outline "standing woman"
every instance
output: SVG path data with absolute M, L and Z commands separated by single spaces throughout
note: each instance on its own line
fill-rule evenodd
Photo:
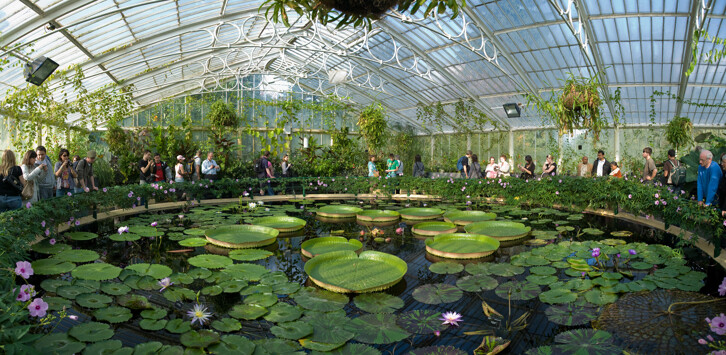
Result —
M 489 164 L 486 166 L 485 170 L 486 174 L 486 178 L 490 178 L 493 179 L 498 177 L 498 173 L 499 167 L 496 163 L 496 159 L 492 156 L 489 160 Z
M 22 203 L 21 192 L 26 182 L 23 176 L 22 169 L 16 165 L 16 161 L 14 153 L 10 150 L 4 150 L 2 157 L 2 161 L 0 164 L 0 212 L 2 212 L 22 208 Z
M 185 180 L 185 176 L 189 174 L 191 172 L 186 172 L 184 167 L 184 163 L 185 157 L 181 155 L 178 155 L 177 158 L 178 163 L 175 166 L 175 177 L 174 181 L 177 182 L 184 182 Z
M 55 165 L 54 168 L 56 179 L 56 197 L 60 197 L 73 192 L 75 187 L 75 179 L 77 178 L 77 174 L 70 159 L 69 152 L 67 149 L 61 149 L 58 160 Z
M 281 165 L 282 169 L 282 176 L 285 177 L 291 177 L 291 171 L 292 173 L 291 169 L 290 171 L 291 165 L 289 162 L 289 157 L 286 153 L 283 157 Z
M 509 177 L 511 173 L 511 167 L 509 163 L 508 164 L 506 155 L 502 154 L 500 157 L 499 171 L 499 176 L 502 177 Z
M 482 177 L 481 169 L 478 158 L 478 155 L 474 154 L 472 156 L 472 162 L 470 167 L 469 176 L 470 179 L 478 179 Z
M 413 176 L 416 177 L 425 177 L 425 169 L 424 165 L 421 160 L 421 156 L 417 154 L 415 157 L 415 162 L 413 168 Z
M 34 165 L 38 154 L 34 150 L 30 150 L 25 153 L 21 167 L 25 181 L 26 179 L 26 185 L 23 191 L 23 203 L 33 203 L 38 201 L 38 191 L 37 184 L 43 171 L 49 168 L 45 165 L 40 165 L 36 167 Z M 32 189 L 32 192 L 28 191 Z
M 380 175 L 375 164 L 376 156 L 374 155 L 369 155 L 368 170 L 368 176 L 371 177 L 379 177 Z

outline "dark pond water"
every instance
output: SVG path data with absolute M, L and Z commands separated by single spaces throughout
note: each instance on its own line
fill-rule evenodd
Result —
M 588 326 L 566 326 L 551 322 L 545 312 L 551 305 L 541 302 L 538 297 L 525 301 L 510 301 L 499 296 L 492 290 L 475 293 L 466 291 L 458 301 L 434 305 L 422 303 L 412 297 L 413 290 L 422 285 L 440 283 L 455 285 L 457 280 L 467 275 L 465 271 L 449 275 L 439 275 L 428 270 L 432 263 L 445 260 L 426 253 L 424 240 L 412 236 L 410 225 L 397 223 L 387 226 L 379 226 L 392 241 L 379 243 L 369 239 L 364 240 L 364 250 L 375 250 L 396 255 L 407 263 L 408 271 L 402 281 L 384 292 L 401 298 L 405 304 L 396 314 L 414 310 L 453 311 L 463 314 L 463 323 L 458 327 L 450 327 L 438 334 L 415 335 L 394 344 L 371 345 L 386 354 L 406 354 L 415 349 L 432 346 L 452 346 L 470 354 L 480 345 L 483 335 L 466 335 L 465 332 L 487 331 L 510 340 L 512 344 L 502 353 L 519 354 L 542 345 L 554 345 L 554 337 L 563 332 Z M 193 248 L 181 247 L 175 239 L 185 238 L 184 230 L 198 227 L 202 229 L 224 224 L 243 223 L 252 216 L 233 206 L 203 207 L 169 213 L 149 213 L 123 220 L 99 222 L 84 229 L 103 235 L 113 234 L 120 225 L 146 225 L 157 220 L 165 234 L 162 238 L 146 238 L 133 242 L 114 242 L 104 237 L 88 241 L 68 241 L 73 247 L 99 251 L 105 262 L 121 267 L 142 262 L 163 264 L 182 274 L 192 268 L 186 261 L 191 256 L 206 253 L 225 253 L 223 249 L 208 246 Z M 279 237 L 276 244 L 265 248 L 274 253 L 270 258 L 252 262 L 273 271 L 282 271 L 292 282 L 314 287 L 304 271 L 305 259 L 300 253 L 300 243 L 312 238 L 331 235 L 331 231 L 343 230 L 346 238 L 358 238 L 360 231 L 371 228 L 352 221 L 324 222 L 316 219 L 311 211 L 317 204 L 306 205 L 304 209 L 298 204 L 266 204 L 251 215 L 266 215 L 284 210 L 287 214 L 305 219 L 308 223 L 304 230 L 293 235 Z M 609 238 L 612 231 L 631 231 L 633 236 L 622 239 L 628 242 L 658 243 L 675 247 L 676 237 L 638 225 L 608 218 L 586 215 L 579 219 L 566 222 L 576 229 L 556 239 L 582 241 Z M 150 341 L 159 341 L 166 344 L 179 344 L 179 335 L 163 330 L 149 332 L 138 327 L 140 318 L 136 312 L 130 321 L 115 325 L 114 339 L 121 340 L 126 347 Z M 702 293 L 714 295 L 724 275 L 723 269 L 697 248 L 684 247 L 679 249 L 685 256 L 689 268 L 707 273 Z M 615 335 L 613 345 L 640 353 L 702 353 L 707 351 L 695 342 L 699 334 L 690 334 L 681 340 L 689 343 L 672 345 L 667 352 L 662 352 L 662 345 L 629 341 Z M 223 293 L 216 296 L 200 296 L 200 301 L 208 306 L 218 319 L 244 298 L 238 294 Z M 153 306 L 177 311 L 178 317 L 191 306 L 192 301 L 170 302 L 156 290 L 133 290 L 137 294 L 147 297 Z M 506 263 L 515 255 L 530 251 L 539 246 L 511 245 L 503 244 L 499 251 L 487 259 L 459 261 L 464 264 L 479 262 Z M 242 331 L 232 333 L 255 339 L 274 337 L 269 329 L 276 324 L 263 320 L 241 321 Z M 547 215 L 551 210 L 542 214 L 526 215 L 527 221 L 536 230 L 555 230 L 557 223 L 574 214 Z M 77 323 L 94 319 L 89 310 L 75 306 L 72 312 L 80 317 L 78 322 L 64 320 L 55 331 L 66 331 Z M 507 324 L 528 312 L 525 329 L 513 331 L 507 330 Z M 503 315 L 503 319 L 485 317 L 482 308 L 482 300 Z M 344 309 L 351 319 L 365 314 L 351 302 Z M 402 209 L 404 202 L 369 206 L 367 201 L 363 208 Z M 514 280 L 525 280 L 529 272 L 509 277 L 495 276 L 499 284 Z M 604 232 L 603 236 L 578 235 L 583 228 L 596 228 Z M 195 291 L 207 286 L 202 280 L 186 286 Z M 654 270 L 645 270 L 634 275 L 633 281 L 641 279 Z M 396 235 L 395 230 L 401 225 L 406 227 L 403 236 Z M 290 297 L 281 296 L 279 302 L 295 303 Z M 437 207 L 466 209 L 466 206 L 436 205 Z M 519 220 L 523 217 L 515 215 L 507 218 Z M 481 206 L 477 209 L 487 210 L 493 206 Z M 423 205 L 410 202 L 411 207 Z M 185 249 L 193 249 L 186 252 L 176 252 Z M 347 203 L 359 205 L 355 200 Z

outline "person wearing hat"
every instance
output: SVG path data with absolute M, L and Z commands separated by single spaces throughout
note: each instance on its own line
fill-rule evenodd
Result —
M 99 189 L 96 185 L 95 178 L 93 170 L 93 164 L 96 159 L 96 152 L 92 150 L 87 152 L 87 157 L 79 161 L 76 169 L 78 177 L 78 181 L 80 186 L 76 187 L 76 192 L 87 192 L 91 190 L 97 191 Z
M 184 163 L 185 157 L 181 155 L 178 155 L 177 158 L 178 163 L 175 166 L 175 177 L 174 181 L 177 182 L 184 182 L 185 180 L 185 176 L 187 176 L 192 172 L 189 172 L 185 171 Z

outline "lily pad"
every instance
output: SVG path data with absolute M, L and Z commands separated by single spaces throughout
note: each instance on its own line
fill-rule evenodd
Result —
M 156 279 L 162 279 L 168 277 L 172 274 L 172 270 L 168 266 L 159 264 L 138 263 L 127 266 L 126 269 L 135 271 L 141 275 L 147 275 L 152 277 Z
M 596 319 L 598 314 L 597 307 L 579 306 L 572 304 L 563 304 L 549 307 L 544 311 L 547 317 L 551 322 L 562 325 L 569 326 L 585 325 Z
M 460 289 L 453 285 L 445 284 L 429 284 L 417 287 L 412 294 L 413 298 L 420 302 L 428 304 L 438 304 L 456 302 L 462 297 L 463 293 Z
M 97 260 L 101 256 L 96 252 L 91 250 L 79 249 L 70 249 L 57 253 L 52 257 L 60 260 L 69 262 L 80 263 L 89 262 Z
M 605 331 L 592 329 L 577 329 L 558 334 L 555 338 L 555 342 L 561 344 L 553 347 L 564 352 L 573 354 L 577 353 L 590 354 L 603 354 L 601 355 L 620 353 L 621 349 L 612 344 L 614 339 L 611 334 Z
M 141 239 L 141 236 L 137 234 L 131 233 L 125 233 L 121 234 L 113 234 L 108 237 L 113 241 L 122 242 L 135 241 Z
M 56 289 L 61 286 L 69 286 L 71 282 L 64 280 L 56 279 L 52 279 L 48 278 L 50 279 L 43 280 L 39 286 L 48 292 L 56 292 Z
M 87 342 L 97 342 L 111 338 L 115 334 L 108 324 L 95 322 L 87 322 L 76 325 L 69 330 L 67 333 L 80 341 Z
M 464 266 L 460 264 L 452 262 L 437 262 L 430 265 L 429 268 L 430 271 L 437 274 L 455 274 L 460 272 L 464 270 Z
M 50 354 L 69 355 L 79 353 L 85 348 L 85 344 L 81 342 L 78 342 L 70 338 L 67 333 L 59 332 L 46 335 L 35 341 L 34 346 L 38 354 Z
M 241 323 L 235 319 L 229 318 L 225 318 L 212 322 L 211 327 L 221 332 L 230 332 L 237 331 L 241 329 Z
M 430 222 L 423 222 L 415 224 L 412 228 L 412 233 L 416 235 L 429 236 L 436 236 L 434 235 L 453 233 L 457 232 L 458 228 L 454 223 L 439 221 L 434 221 Z
M 88 293 L 84 293 L 86 294 L 81 294 L 76 297 L 75 300 L 81 307 L 90 308 L 101 308 L 106 306 L 107 304 L 112 302 L 114 300 L 110 297 L 102 294 Z
M 255 225 L 228 225 L 206 230 L 206 239 L 211 243 L 215 245 L 227 248 L 233 248 L 237 249 L 246 248 L 255 248 L 272 244 L 276 241 L 279 231 L 275 229 L 267 227 Z
M 404 302 L 401 298 L 383 293 L 372 293 L 368 294 L 362 294 L 355 297 L 354 300 L 355 305 L 362 310 L 371 313 L 392 313 L 404 306 Z
M 151 308 L 151 304 L 149 301 L 149 299 L 141 295 L 135 294 L 128 294 L 117 297 L 117 301 L 119 305 L 132 309 L 136 310 L 143 309 L 147 309 Z
M 307 240 L 301 244 L 301 253 L 305 256 L 309 258 L 322 254 L 334 251 L 347 250 L 355 252 L 361 250 L 363 246 L 361 242 L 355 239 L 351 239 L 349 240 L 343 237 L 334 237 L 320 237 Z
M 214 354 L 225 355 L 252 355 L 256 345 L 248 339 L 242 336 L 236 335 L 225 335 L 220 338 L 221 342 L 217 344 L 210 346 L 209 350 Z
M 72 240 L 79 241 L 84 241 L 94 239 L 99 237 L 99 235 L 95 233 L 87 232 L 69 232 L 71 233 L 66 233 L 65 236 Z
M 561 288 L 556 288 L 543 292 L 539 295 L 539 299 L 543 302 L 551 304 L 565 304 L 574 302 L 578 296 L 577 294 L 567 289 Z
M 59 311 L 63 309 L 64 307 L 69 309 L 72 305 L 72 301 L 62 297 L 56 297 L 46 296 L 42 298 L 47 304 L 48 302 L 48 309 L 52 311 Z
M 369 346 L 362 344 L 357 344 L 349 343 L 341 347 L 328 352 L 314 351 L 310 354 L 315 355 L 381 355 L 381 352 L 378 350 Z
M 294 217 L 286 216 L 269 216 L 267 217 L 262 217 L 256 218 L 252 220 L 252 224 L 257 225 L 273 228 L 281 232 L 291 232 L 299 230 L 306 226 L 306 221 L 302 219 Z
M 598 236 L 603 234 L 605 233 L 601 230 L 594 228 L 585 228 L 581 230 L 583 231 L 582 232 L 589 235 Z
M 241 261 L 252 261 L 261 260 L 273 255 L 273 253 L 269 251 L 260 249 L 241 249 L 237 250 L 233 250 L 229 252 L 229 257 L 234 260 Z
M 187 332 L 191 329 L 190 321 L 179 318 L 168 321 L 167 325 L 166 323 L 165 330 L 171 333 L 179 334 Z
M 427 220 L 439 218 L 445 212 L 438 208 L 424 208 L 412 207 L 398 210 L 399 213 L 403 219 L 412 220 Z
M 281 322 L 289 322 L 294 321 L 300 318 L 302 314 L 302 310 L 298 306 L 294 306 L 286 303 L 278 303 L 273 306 L 269 308 L 269 313 L 264 316 L 264 319 L 270 322 L 280 323 Z
M 609 293 L 605 293 L 596 288 L 588 291 L 584 294 L 585 298 L 587 301 L 596 305 L 603 305 L 615 302 L 618 298 L 617 294 Z
M 164 319 L 142 319 L 139 323 L 140 328 L 146 330 L 153 331 L 157 331 L 163 329 L 164 329 L 167 324 L 168 321 Z
M 290 322 L 278 323 L 278 325 L 270 328 L 270 332 L 274 335 L 280 338 L 288 339 L 293 340 L 297 340 L 305 337 L 313 333 L 313 327 L 309 324 L 305 322 L 301 321 L 294 321 Z
M 72 270 L 71 275 L 76 278 L 86 280 L 93 280 L 100 281 L 113 279 L 119 276 L 122 269 L 110 264 L 104 263 L 93 263 L 79 266 Z
M 496 239 L 500 241 L 512 241 L 524 238 L 528 236 L 532 227 L 528 227 L 521 223 L 508 221 L 486 221 L 484 222 L 477 222 L 467 225 L 465 229 L 467 233 L 485 235 Z
M 466 352 L 452 346 L 430 346 L 427 347 L 415 349 L 408 353 L 408 355 L 467 355 Z
M 52 245 L 49 243 L 49 239 L 46 239 L 32 245 L 31 245 L 30 249 L 38 253 L 45 254 L 56 254 L 66 250 L 70 250 L 71 246 L 67 244 L 61 243 L 56 243 Z
M 244 304 L 235 306 L 227 313 L 232 317 L 239 319 L 250 320 L 254 320 L 260 318 L 268 312 L 267 308 L 256 304 Z
M 141 316 L 146 319 L 153 319 L 155 320 L 163 318 L 167 315 L 167 311 L 165 309 L 161 308 L 151 308 L 153 309 L 148 309 L 141 312 Z
M 186 247 L 201 247 L 205 246 L 209 243 L 208 242 L 205 238 L 193 237 L 192 238 L 188 238 L 178 241 L 179 245 Z
M 447 325 L 442 324 L 441 317 L 441 313 L 433 310 L 413 310 L 400 315 L 397 320 L 397 324 L 408 332 L 419 334 L 432 334 L 436 331 L 441 331 L 447 328 Z
M 119 323 L 127 321 L 131 319 L 132 315 L 131 311 L 127 308 L 116 306 L 111 306 L 96 310 L 93 314 L 95 318 L 111 323 Z
M 313 317 L 306 317 L 305 319 L 314 329 L 312 337 L 310 339 L 316 342 L 330 344 L 342 344 L 351 339 L 355 336 L 355 332 L 349 331 L 349 325 L 350 319 L 346 317 L 332 314 L 321 314 Z
M 362 212 L 362 209 L 354 206 L 340 205 L 328 205 L 319 208 L 316 212 L 317 216 L 332 218 L 344 218 L 355 217 L 357 213 Z
M 34 271 L 34 274 L 41 275 L 55 275 L 69 272 L 74 269 L 76 265 L 70 262 L 64 261 L 59 259 L 51 258 L 41 259 L 31 262 L 31 265 Z
M 538 296 L 541 292 L 541 288 L 534 284 L 523 281 L 510 281 L 499 285 L 495 290 L 495 293 L 500 297 L 504 299 L 509 299 L 517 301 L 522 300 L 529 300 Z
M 341 309 L 348 304 L 349 300 L 348 296 L 339 294 L 324 290 L 308 287 L 301 290 L 294 294 L 293 298 L 297 304 L 306 309 L 317 311 L 328 312 Z
M 498 284 L 497 280 L 489 276 L 483 275 L 472 275 L 463 277 L 457 280 L 456 286 L 465 291 L 472 292 L 477 292 L 491 290 L 496 288 Z
M 87 346 L 83 353 L 85 355 L 108 354 L 117 354 L 121 355 L 124 352 L 120 349 L 123 347 L 123 343 L 119 340 L 106 340 L 91 344 Z M 129 355 L 134 351 L 130 348 L 126 348 L 128 349 L 128 355 Z
M 277 295 L 272 294 L 268 293 L 256 293 L 245 297 L 243 303 L 250 305 L 259 305 L 266 308 L 270 307 L 277 303 L 278 299 Z
M 446 258 L 465 259 L 479 258 L 491 255 L 499 248 L 500 242 L 496 239 L 484 235 L 457 233 L 442 234 L 426 240 L 426 251 L 434 255 Z
M 630 231 L 617 231 L 613 232 L 610 232 L 611 236 L 619 238 L 628 237 L 632 236 L 634 234 Z
M 444 214 L 444 220 L 458 225 L 466 225 L 477 222 L 490 221 L 496 219 L 497 215 L 494 213 L 479 211 L 451 211 Z
M 377 251 L 364 251 L 359 255 L 351 251 L 336 251 L 320 255 L 312 259 L 305 264 L 305 271 L 316 284 L 331 291 L 342 293 L 355 292 L 359 293 L 379 291 L 392 286 L 400 281 L 407 271 L 407 263 L 395 256 Z
M 385 222 L 396 221 L 400 218 L 400 214 L 398 212 L 389 210 L 364 210 L 356 214 L 356 218 L 361 221 L 374 222 Z
M 202 254 L 190 258 L 187 260 L 189 264 L 193 266 L 206 268 L 211 269 L 217 269 L 226 267 L 233 264 L 233 260 L 228 257 L 220 255 L 206 254 Z
M 205 348 L 212 344 L 219 343 L 220 337 L 218 333 L 208 330 L 200 330 L 198 331 L 192 330 L 181 335 L 179 340 L 183 345 L 187 347 L 198 348 Z
M 271 271 L 261 265 L 246 263 L 239 263 L 237 264 L 229 265 L 222 270 L 222 273 L 234 276 L 236 278 L 237 278 L 249 281 L 258 281 L 266 274 L 267 274 Z
M 274 338 L 275 339 L 259 339 L 252 342 L 256 345 L 254 355 L 301 355 L 302 353 L 297 351 L 301 349 L 300 343 L 294 341 Z
M 155 237 L 163 235 L 163 232 L 158 231 L 156 228 L 148 226 L 143 226 L 138 225 L 134 226 L 130 226 L 129 228 L 129 232 L 144 237 Z
M 389 344 L 401 341 L 409 337 L 411 334 L 400 327 L 396 324 L 396 316 L 391 314 L 367 314 L 354 319 L 348 324 L 348 329 L 355 333 L 355 340 L 363 343 L 376 344 Z
M 514 265 L 506 263 L 476 263 L 474 264 L 468 264 L 465 268 L 467 272 L 473 275 L 489 275 L 493 274 L 498 276 L 509 277 L 517 275 L 524 273 L 525 269 L 524 267 Z

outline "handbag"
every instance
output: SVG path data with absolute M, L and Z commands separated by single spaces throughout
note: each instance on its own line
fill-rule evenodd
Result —
M 380 172 L 377 170 L 376 170 L 373 172 L 374 176 L 375 177 L 380 177 Z
M 23 201 L 31 200 L 34 194 L 34 183 L 31 179 L 31 181 L 26 181 L 26 184 L 22 190 L 21 194 L 22 198 Z
M 11 174 L 5 176 L 2 181 L 6 184 L 11 186 L 19 191 L 23 191 L 24 187 L 19 178 Z

